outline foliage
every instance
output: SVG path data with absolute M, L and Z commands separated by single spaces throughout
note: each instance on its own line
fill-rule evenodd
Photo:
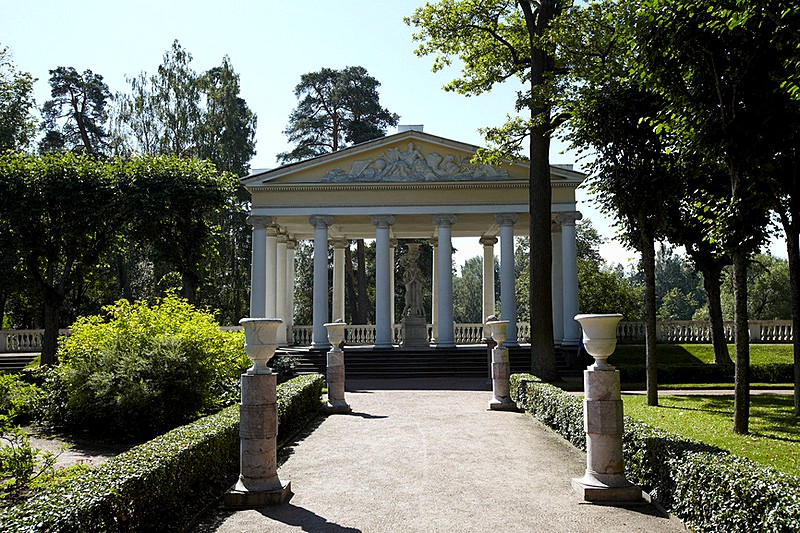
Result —
M 30 146 L 36 131 L 36 126 L 32 111 L 35 106 L 33 95 L 33 84 L 35 80 L 30 73 L 18 71 L 13 62 L 10 50 L 0 45 L 0 153 L 10 149 L 24 151 Z
M 231 174 L 218 172 L 211 162 L 188 159 L 183 159 L 172 156 L 140 156 L 132 159 L 118 168 L 121 174 L 119 187 L 124 203 L 124 212 L 131 236 L 138 243 L 147 246 L 155 258 L 163 261 L 180 273 L 182 282 L 181 295 L 193 302 L 205 277 L 206 257 L 214 252 L 213 239 L 216 230 L 213 217 L 226 207 L 236 185 L 235 179 Z
M 800 526 L 800 478 L 761 467 L 749 460 L 732 455 L 716 447 L 689 440 L 663 430 L 626 418 L 623 439 L 623 449 L 627 478 L 642 487 L 696 532 L 732 531 L 796 531 Z M 577 398 L 530 375 L 512 375 L 511 395 L 519 407 L 534 413 L 562 413 L 559 418 L 543 415 L 542 419 L 571 442 L 575 443 L 577 431 L 583 432 L 583 413 Z M 568 415 L 564 405 L 573 406 Z
M 623 313 L 624 320 L 633 321 L 640 320 L 642 312 L 642 287 L 633 283 L 631 279 L 625 276 L 621 267 L 612 267 L 589 260 L 578 259 L 578 290 L 579 308 L 582 313 Z
M 0 373 L 0 418 L 7 417 L 8 421 L 23 425 L 31 422 L 41 411 L 46 401 L 46 393 L 42 387 L 24 381 L 19 374 Z
M 123 299 L 105 308 L 106 315 L 81 318 L 71 326 L 72 335 L 65 339 L 58 353 L 62 362 L 58 372 L 64 386 L 67 398 L 65 423 L 71 427 L 122 438 L 137 439 L 154 435 L 193 419 L 200 414 L 214 411 L 220 407 L 221 397 L 249 363 L 244 353 L 241 333 L 222 332 L 210 312 L 195 309 L 185 301 L 173 296 L 167 296 L 155 305 L 147 306 L 143 301 L 131 304 Z
M 396 125 L 399 119 L 398 115 L 380 106 L 378 89 L 380 82 L 368 74 L 364 67 L 353 66 L 340 70 L 324 68 L 316 72 L 303 74 L 294 92 L 299 101 L 289 118 L 289 123 L 284 133 L 295 147 L 292 151 L 277 154 L 277 159 L 283 163 L 302 160 L 339 150 L 347 145 L 356 144 L 385 136 L 387 127 Z
M 46 133 L 40 144 L 40 151 L 45 152 L 56 152 L 64 150 L 71 150 L 93 155 L 106 154 L 109 136 L 104 127 L 107 117 L 106 105 L 111 96 L 110 92 L 102 76 L 87 69 L 81 74 L 72 67 L 58 67 L 50 72 L 51 100 L 45 102 L 42 112 L 44 118 L 41 129 Z
M 39 476 L 46 475 L 52 472 L 56 459 L 55 455 L 50 452 L 42 452 L 37 448 L 32 448 L 27 434 L 18 426 L 13 426 L 3 422 L 4 415 L 0 415 L 0 500 L 13 499 L 21 496 Z
M 220 491 L 231 483 L 235 475 L 239 459 L 238 407 L 232 406 L 218 413 L 181 427 L 119 455 L 81 476 L 39 493 L 20 505 L 0 510 L 0 522 L 13 531 L 28 532 L 47 530 L 52 532 L 161 531 L 181 528 L 197 511 L 217 498 Z M 278 386 L 279 440 L 289 430 L 295 430 L 318 413 L 321 405 L 320 392 L 325 379 L 321 374 L 298 378 Z
M 483 257 L 477 256 L 465 261 L 461 269 L 461 275 L 453 278 L 454 319 L 455 323 L 483 323 L 486 319 L 483 315 L 482 297 L 483 291 Z M 496 269 L 495 279 L 499 279 Z
M 791 319 L 791 305 L 790 294 L 787 288 L 789 284 L 789 268 L 786 260 L 769 255 L 757 254 L 751 262 L 748 271 L 748 315 L 751 320 L 772 320 L 776 319 L 787 320 Z M 732 275 L 729 269 L 724 269 L 723 274 L 723 288 L 721 300 L 723 315 L 727 320 L 731 320 L 733 316 L 733 304 Z
M 690 320 L 698 307 L 704 305 L 706 300 L 700 286 L 701 280 L 694 267 L 685 256 L 675 254 L 671 248 L 662 243 L 657 250 L 655 270 L 656 282 L 656 304 L 659 320 Z

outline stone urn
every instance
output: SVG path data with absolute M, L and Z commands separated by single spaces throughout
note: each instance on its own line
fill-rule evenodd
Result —
M 340 320 L 330 323 L 325 323 L 324 326 L 327 330 L 328 334 L 328 339 L 332 346 L 331 350 L 336 352 L 341 351 L 340 346 L 344 339 L 344 334 L 346 323 Z
M 503 349 L 503 344 L 506 339 L 506 329 L 510 321 L 507 320 L 488 321 L 487 324 L 490 327 L 491 337 L 497 344 L 496 349 Z
M 580 314 L 573 318 L 580 323 L 583 331 L 583 343 L 586 350 L 596 361 L 590 368 L 600 370 L 614 370 L 614 367 L 607 363 L 607 359 L 615 350 L 617 341 L 616 330 L 618 322 L 623 318 L 623 314 Z
M 271 374 L 272 370 L 266 365 L 273 356 L 278 346 L 277 341 L 277 335 L 278 329 L 283 322 L 281 319 L 273 318 L 242 318 L 239 323 L 244 327 L 245 339 L 245 351 L 249 359 L 253 362 L 253 366 L 247 370 L 247 374 L 253 375 L 262 374 Z

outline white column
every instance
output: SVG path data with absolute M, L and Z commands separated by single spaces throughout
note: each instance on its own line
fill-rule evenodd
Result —
M 393 348 L 393 328 L 391 323 L 390 268 L 390 227 L 394 222 L 394 216 L 372 216 L 372 222 L 376 227 L 376 292 L 375 303 L 376 307 L 375 318 L 376 333 L 375 348 Z
M 395 281 L 396 259 L 396 249 L 398 245 L 398 240 L 393 237 L 390 241 L 389 261 L 390 265 L 390 299 L 391 303 L 390 314 L 390 321 L 392 325 L 392 336 L 394 340 L 394 326 L 396 322 L 396 292 Z
M 265 309 L 266 317 L 271 318 L 277 318 L 276 310 L 277 280 L 276 272 L 277 268 L 277 226 L 266 226 L 266 284 Z
M 493 236 L 482 236 L 479 241 L 483 246 L 483 289 L 482 312 L 482 321 L 486 322 L 487 318 L 495 314 L 495 288 L 494 265 L 494 246 L 499 240 Z
M 505 346 L 518 346 L 515 285 L 516 285 L 514 262 L 514 224 L 518 219 L 518 215 L 511 213 L 504 213 L 496 215 L 496 221 L 500 227 L 500 241 L 501 251 L 500 258 L 501 280 L 501 319 L 509 321 L 506 330 Z
M 552 308 L 554 341 L 558 346 L 563 342 L 564 334 L 564 320 L 563 295 L 563 266 L 561 232 L 561 225 L 553 218 L 551 222 L 552 243 L 551 247 L 553 260 L 552 271 L 552 299 L 553 303 Z
M 294 323 L 293 321 L 294 309 L 295 269 L 295 252 L 297 240 L 290 238 L 287 240 L 286 263 L 286 317 L 285 321 L 286 325 L 288 344 L 293 344 L 293 336 L 292 332 Z
M 345 255 L 345 247 L 348 243 L 347 239 L 337 239 L 333 241 L 333 280 L 332 309 L 331 316 L 333 321 L 345 319 L 345 271 L 344 267 Z
M 265 298 L 266 294 L 266 258 L 265 254 L 266 244 L 266 226 L 271 223 L 271 218 L 262 216 L 248 216 L 246 222 L 252 226 L 252 248 L 251 271 L 250 318 L 264 318 L 266 315 Z
M 438 322 L 437 348 L 444 348 L 454 347 L 453 294 L 452 261 L 452 226 L 456 221 L 455 215 L 434 216 L 433 222 L 437 227 L 437 236 L 439 249 L 437 269 L 438 287 L 437 300 Z
M 562 345 L 566 347 L 578 347 L 581 333 L 580 325 L 573 319 L 579 308 L 578 301 L 577 252 L 575 221 L 582 219 L 581 212 L 561 213 L 557 218 L 562 230 L 562 246 L 563 300 L 564 332 Z
M 314 241 L 313 264 L 314 271 L 313 292 L 313 307 L 312 314 L 313 318 L 312 341 L 312 348 L 325 349 L 329 347 L 327 336 L 327 331 L 324 324 L 328 322 L 328 308 L 329 304 L 328 291 L 328 227 L 333 221 L 332 217 L 316 215 L 309 217 L 310 224 L 314 226 Z
M 287 275 L 287 264 L 286 260 L 287 250 L 287 242 L 288 238 L 285 233 L 279 233 L 277 240 L 276 269 L 276 316 L 284 321 L 278 329 L 277 334 L 277 341 L 279 345 L 287 345 L 287 321 L 286 317 L 287 311 L 287 291 L 286 287 Z
M 438 239 L 435 237 L 430 240 L 432 248 L 432 268 L 431 277 L 432 281 L 431 294 L 432 307 L 431 312 L 431 343 L 437 343 L 438 335 L 438 278 L 437 274 L 438 268 Z

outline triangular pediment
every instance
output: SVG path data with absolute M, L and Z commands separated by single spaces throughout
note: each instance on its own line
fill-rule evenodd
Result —
M 243 180 L 244 184 L 250 186 L 302 183 L 310 184 L 373 183 L 416 183 L 527 180 L 529 169 L 527 163 L 509 162 L 494 166 L 470 162 L 479 147 L 416 131 L 406 131 L 301 162 L 287 165 L 273 170 L 255 172 Z

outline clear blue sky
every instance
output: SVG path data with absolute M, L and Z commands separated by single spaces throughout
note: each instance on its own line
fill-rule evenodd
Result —
M 428 133 L 482 146 L 483 142 L 477 128 L 503 124 L 506 114 L 514 111 L 515 85 L 500 86 L 490 93 L 470 98 L 440 90 L 443 85 L 458 74 L 456 69 L 432 74 L 430 57 L 419 58 L 413 54 L 412 28 L 402 22 L 425 0 L 315 0 L 311 2 L 220 0 L 153 0 L 123 1 L 75 0 L 71 2 L 39 0 L 0 0 L 0 45 L 11 47 L 16 66 L 38 78 L 35 88 L 38 106 L 49 98 L 48 71 L 59 66 L 71 66 L 80 71 L 88 69 L 102 75 L 112 92 L 128 92 L 125 77 L 155 71 L 175 38 L 192 54 L 194 70 L 203 71 L 220 64 L 224 55 L 228 55 L 241 81 L 241 94 L 258 118 L 257 153 L 250 165 L 254 168 L 275 167 L 275 155 L 289 148 L 282 133 L 296 100 L 293 90 L 301 75 L 324 67 L 337 68 L 360 65 L 381 82 L 380 93 L 382 105 L 401 116 L 400 124 L 423 124 Z M 579 193 L 579 208 L 607 238 L 613 235 L 606 219 L 589 204 L 585 193 Z M 615 243 L 608 243 L 600 249 L 606 259 L 626 264 L 631 254 Z M 577 163 L 562 143 L 555 141 L 550 159 L 554 163 Z M 476 243 L 456 243 L 463 252 L 456 257 L 457 265 L 480 252 Z

